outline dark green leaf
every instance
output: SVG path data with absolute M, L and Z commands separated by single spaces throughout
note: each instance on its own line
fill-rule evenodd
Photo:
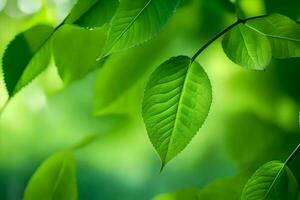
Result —
M 232 2 L 234 1 L 226 0 L 217 0 L 215 1 L 221 4 L 221 5 L 229 11 L 234 13 L 236 11 L 236 7 L 234 3 Z
M 50 60 L 51 52 L 49 38 L 52 34 L 54 30 L 51 26 L 44 25 L 40 25 L 32 28 L 16 36 L 14 40 L 9 44 L 4 54 L 2 59 L 3 65 L 3 70 L 5 83 L 10 97 L 16 94 L 21 88 L 25 86 L 29 83 L 47 67 Z
M 242 195 L 242 200 L 298 200 L 299 192 L 297 182 L 293 174 L 290 170 L 285 164 L 278 161 L 273 161 L 265 164 L 256 171 L 245 186 Z
M 284 15 L 288 16 L 296 20 L 299 19 L 300 19 L 299 6 L 300 8 L 300 1 L 298 0 L 284 0 L 284 2 L 281 0 L 264 0 L 267 13 L 280 13 Z
M 143 116 L 150 140 L 159 154 L 161 158 L 163 166 L 185 148 L 197 132 L 204 122 L 208 114 L 212 100 L 212 90 L 208 76 L 200 65 L 196 62 L 192 63 L 190 58 L 185 56 L 180 56 L 172 58 L 161 65 L 153 72 L 146 87 L 143 104 Z
M 229 58 L 235 63 L 240 65 L 246 68 L 258 70 L 262 70 L 266 68 L 266 66 L 270 63 L 272 55 L 271 52 L 271 48 L 268 40 L 265 36 L 258 33 L 254 31 L 248 27 L 244 25 L 239 25 L 236 27 L 227 34 L 225 36 L 223 40 L 222 44 L 224 51 Z
M 92 28 L 97 27 L 99 27 L 110 21 L 111 19 L 115 13 L 118 6 L 118 0 L 79 0 L 74 6 L 66 20 L 67 25 L 68 24 L 75 24 L 84 27 Z
M 108 54 L 115 52 L 135 46 L 147 41 L 155 36 L 162 28 L 173 13 L 181 0 L 140 0 L 136 1 L 128 0 L 121 0 L 120 5 L 117 11 L 115 16 L 112 20 L 111 29 L 110 28 L 108 39 L 102 56 L 110 55 Z
M 16 93 L 33 79 L 46 68 L 50 60 L 50 40 L 52 35 L 58 28 L 55 29 L 49 26 L 42 26 L 40 25 L 32 28 L 18 35 L 8 46 L 3 58 L 3 70 L 7 89 L 10 97 Z M 67 26 L 60 29 L 56 39 L 56 46 L 57 48 L 55 52 L 57 62 L 59 67 L 59 71 L 66 81 L 72 81 L 73 79 L 77 79 L 85 75 L 90 70 L 101 64 L 103 60 L 97 63 L 93 61 L 97 59 L 93 56 L 96 51 L 98 56 L 103 48 L 102 42 L 106 39 L 104 35 L 104 30 L 94 30 L 89 33 L 74 27 Z M 109 22 L 115 12 L 118 5 L 118 0 L 79 0 L 72 10 L 70 14 L 63 23 L 71 24 L 74 23 L 86 27 L 97 27 Z M 76 60 L 72 59 L 73 62 L 66 62 L 66 59 L 81 53 L 76 49 L 79 49 L 76 42 L 85 47 L 83 43 L 86 42 L 82 39 L 87 39 L 87 45 L 90 44 L 93 38 L 93 44 L 90 49 L 91 53 L 82 57 L 84 59 L 77 59 L 85 54 L 81 54 Z M 68 71 L 69 68 L 72 63 L 77 63 L 77 73 L 72 73 Z M 66 39 L 66 33 L 74 34 L 65 42 L 60 39 Z M 74 48 L 67 51 L 62 51 L 67 47 L 66 44 Z M 64 57 L 64 53 L 70 53 Z M 81 49 L 82 51 L 86 51 L 86 49 Z M 83 73 L 80 77 L 79 73 Z
M 70 25 L 64 25 L 57 31 L 53 37 L 53 52 L 56 64 L 60 75 L 63 80 L 67 84 L 71 82 L 79 79 L 83 77 L 93 70 L 97 68 L 102 66 L 105 59 L 96 62 L 98 56 L 101 52 L 105 42 L 107 28 L 103 27 L 90 30 Z
M 285 16 L 278 14 L 274 14 L 267 17 L 249 21 L 246 25 L 258 33 L 265 36 L 269 39 L 272 48 L 273 56 L 277 58 L 281 58 L 300 57 L 300 27 L 297 23 Z
M 61 152 L 63 153 L 58 153 L 52 156 L 42 164 L 31 178 L 26 188 L 24 196 L 24 200 L 77 200 L 76 172 L 75 174 L 75 161 L 71 152 Z

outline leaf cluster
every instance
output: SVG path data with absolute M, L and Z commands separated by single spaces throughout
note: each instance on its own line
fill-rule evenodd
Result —
M 107 114 L 116 101 L 122 101 L 119 96 L 134 86 L 136 82 L 148 72 L 152 64 L 151 59 L 159 55 L 159 49 L 142 49 L 142 45 L 158 35 L 179 5 L 181 0 L 140 0 L 136 1 L 120 0 L 79 0 L 62 23 L 55 27 L 47 25 L 37 25 L 19 34 L 15 38 L 7 47 L 2 59 L 4 79 L 8 94 L 9 100 L 47 68 L 52 55 L 60 76 L 66 85 L 83 78 L 89 73 L 102 67 L 96 82 L 95 92 L 97 101 L 95 113 L 99 115 Z M 145 88 L 142 106 L 142 114 L 148 134 L 150 140 L 162 160 L 162 168 L 185 148 L 203 125 L 209 113 L 213 100 L 213 88 L 208 75 L 197 59 L 212 43 L 222 37 L 222 45 L 224 52 L 231 61 L 247 69 L 256 70 L 265 70 L 272 58 L 283 59 L 300 57 L 300 27 L 296 22 L 285 16 L 278 14 L 272 14 L 239 19 L 218 34 L 206 43 L 193 56 L 175 56 L 162 63 L 151 74 Z M 75 171 L 75 163 L 71 152 L 67 151 L 49 158 L 38 170 L 29 183 L 25 193 L 25 199 L 41 199 L 44 194 L 51 199 L 77 199 Z M 273 161 L 266 164 L 256 171 L 245 187 L 241 195 L 243 200 L 260 199 L 280 199 L 297 200 L 299 191 L 296 179 L 286 164 L 277 161 Z M 132 56 L 118 58 L 115 54 L 137 46 L 141 49 Z M 187 193 L 190 199 L 202 199 L 201 195 L 205 196 L 205 192 L 193 191 Z M 135 56 L 148 58 L 147 62 L 134 61 Z M 186 192 L 170 196 L 175 199 L 184 196 Z M 232 3 L 224 2 L 229 9 L 233 10 Z M 129 75 L 132 79 L 128 80 Z

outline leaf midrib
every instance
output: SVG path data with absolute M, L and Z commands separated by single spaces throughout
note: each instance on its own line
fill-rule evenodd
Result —
M 13 92 L 12 93 L 10 97 L 11 99 L 17 91 L 16 90 L 18 85 L 26 70 L 28 65 L 31 63 L 34 58 L 39 52 L 44 47 L 54 34 L 55 33 L 57 29 L 55 29 L 57 28 L 53 29 L 51 33 L 45 39 L 37 49 L 37 50 L 31 52 L 32 54 L 31 58 L 30 59 L 22 71 L 22 72 L 19 77 L 18 80 L 14 86 Z M 27 44 L 28 46 L 30 45 L 28 44 Z
M 245 24 L 246 26 L 260 34 L 265 36 L 268 37 L 274 38 L 277 39 L 287 40 L 295 42 L 300 42 L 300 39 L 293 38 L 282 36 L 275 35 L 263 33 L 263 32 L 255 28 L 248 24 Z
M 64 157 L 63 161 L 60 167 L 60 169 L 57 176 L 53 189 L 52 194 L 52 198 L 53 198 L 56 192 L 58 185 L 59 184 L 62 177 L 63 172 L 64 172 L 66 160 L 66 157 Z
M 264 197 L 264 200 L 267 198 L 275 184 L 280 175 L 283 170 L 285 166 L 285 165 L 284 163 L 276 175 L 275 179 L 273 180 Z
M 150 4 L 152 1 L 153 0 L 149 0 L 145 5 L 140 11 L 132 20 L 125 28 L 121 33 L 113 42 L 110 49 L 107 51 L 110 51 L 123 36 L 129 29 L 137 20 L 145 10 Z
M 243 34 L 243 31 L 242 31 L 240 26 L 238 26 L 238 28 L 243 40 L 243 42 L 247 50 L 247 52 L 249 56 L 252 60 L 253 63 L 257 63 L 255 61 L 255 57 L 254 59 L 253 55 L 250 54 L 249 48 L 245 38 Z
M 51 33 L 49 33 L 49 34 L 41 44 L 35 51 L 32 51 L 32 56 L 29 61 L 26 65 L 19 78 L 19 79 L 14 86 L 14 89 L 10 97 L 11 99 L 14 96 L 17 91 L 16 92 L 16 88 L 18 85 L 20 80 L 24 74 L 24 73 L 26 70 L 27 66 L 31 63 L 33 59 L 36 55 L 49 41 L 59 28 L 63 26 L 68 18 L 70 16 L 68 15 L 58 26 L 53 29 Z M 91 5 L 87 11 L 86 11 L 75 20 L 74 23 L 83 16 L 95 6 L 98 2 L 99 1 L 95 1 L 95 3 Z M 149 0 L 151 1 L 153 0 Z M 73 24 L 72 22 L 71 24 Z M 38 73 L 37 75 L 39 75 Z
M 166 156 L 165 156 L 164 161 L 165 163 L 165 161 L 168 156 L 170 147 L 173 141 L 173 139 L 174 131 L 176 130 L 178 117 L 180 108 L 182 101 L 183 97 L 183 93 L 185 89 L 186 84 L 188 75 L 189 74 L 192 63 L 190 59 L 189 61 L 188 68 L 186 72 L 185 79 L 184 77 L 183 85 L 180 95 L 178 105 L 176 110 L 176 114 L 174 122 L 174 125 L 170 136 L 170 140 L 168 144 Z

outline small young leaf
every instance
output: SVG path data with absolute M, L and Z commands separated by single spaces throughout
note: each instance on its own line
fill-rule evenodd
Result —
M 173 13 L 181 0 L 140 0 L 136 1 L 128 0 L 121 0 L 120 5 L 116 13 L 115 17 L 113 17 L 112 22 L 107 41 L 104 51 L 100 57 L 106 56 L 112 53 L 138 45 L 154 37 L 161 29 L 165 25 L 167 21 Z
M 190 58 L 185 56 L 180 56 L 172 58 L 161 65 L 153 72 L 146 87 L 143 104 L 143 116 L 150 140 L 160 156 L 162 161 L 162 167 L 169 161 L 185 148 L 203 124 L 208 114 L 212 100 L 212 91 L 209 79 L 202 67 L 196 62 L 192 62 Z
M 25 86 L 35 78 L 39 74 L 46 68 L 50 60 L 51 52 L 50 46 L 49 39 L 53 33 L 54 29 L 50 26 L 44 25 L 38 25 L 16 36 L 14 40 L 9 44 L 3 56 L 2 61 L 5 84 L 8 91 L 9 96 L 11 97 L 17 93 L 21 88 Z
M 31 178 L 26 188 L 24 196 L 24 200 L 39 200 L 43 199 L 52 200 L 77 200 L 77 189 L 75 167 L 75 161 L 71 152 L 61 152 L 63 153 L 58 153 L 52 156 L 42 164 Z
M 222 43 L 223 49 L 226 54 L 233 62 L 242 66 L 250 69 L 261 70 L 265 69 L 268 64 L 270 63 L 272 55 L 271 52 L 271 48 L 268 40 L 265 36 L 258 33 L 254 31 L 248 27 L 244 25 L 239 25 L 224 36 Z
M 300 57 L 300 26 L 295 22 L 289 18 L 285 16 L 278 14 L 274 14 L 267 17 L 258 19 L 252 20 L 246 23 L 246 25 L 254 30 L 258 33 L 265 36 L 269 39 L 272 48 L 273 56 L 277 58 L 281 58 Z
M 290 170 L 285 164 L 278 161 L 272 161 L 265 164 L 256 171 L 245 186 L 242 195 L 242 200 L 298 200 L 299 192 L 297 182 L 293 174 Z
M 106 23 L 111 20 L 117 9 L 119 3 L 118 0 L 78 0 L 78 1 L 72 9 L 70 13 L 65 22 L 67 24 L 75 24 L 80 26 L 85 27 L 91 28 L 100 27 Z
M 103 65 L 104 60 L 96 61 L 96 60 L 104 45 L 106 37 L 106 27 L 97 28 L 92 30 L 88 30 L 83 28 L 71 25 L 64 25 L 57 31 L 53 37 L 53 52 L 56 65 L 57 65 L 58 71 L 61 77 L 66 84 L 70 83 L 83 77 L 93 70 Z

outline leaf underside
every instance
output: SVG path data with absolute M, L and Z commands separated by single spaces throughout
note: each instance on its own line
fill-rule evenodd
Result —
M 120 51 L 140 44 L 149 40 L 155 36 L 161 29 L 166 23 L 177 7 L 180 1 L 181 0 L 141 0 L 137 1 L 127 0 L 122 0 L 117 11 L 115 16 L 113 17 L 106 45 L 103 52 L 100 56 L 101 57 L 108 55 L 114 52 Z
M 273 161 L 265 164 L 256 171 L 245 186 L 242 195 L 242 200 L 298 200 L 299 195 L 297 182 L 293 174 L 285 164 L 278 161 Z
M 26 188 L 24 196 L 24 200 L 42 200 L 40 199 L 49 200 L 77 200 L 77 188 L 75 168 L 75 161 L 71 152 L 61 152 L 63 153 L 58 153 L 52 156 L 42 164 L 31 178 Z
M 226 54 L 233 62 L 246 68 L 258 70 L 263 70 L 270 63 L 272 55 L 271 51 L 271 47 L 268 40 L 265 36 L 258 33 L 248 27 L 244 25 L 239 25 L 236 27 L 227 34 L 225 36 L 222 42 L 222 46 Z
M 191 58 L 184 56 L 179 56 L 172 58 L 161 65 L 153 72 L 147 85 L 145 91 L 143 105 L 143 116 L 150 140 L 160 156 L 162 161 L 163 166 L 185 148 L 203 124 L 208 114 L 212 100 L 212 91 L 210 82 L 208 77 L 201 66 L 197 62 L 191 63 Z
M 283 58 L 300 57 L 300 26 L 296 22 L 285 16 L 278 14 L 274 14 L 267 17 L 253 20 L 249 21 L 246 25 L 262 35 L 266 36 L 269 40 L 272 48 L 273 57 L 278 58 Z
M 245 24 L 240 24 L 228 33 L 227 33 L 223 39 L 222 44 L 224 51 L 229 58 L 235 63 L 250 69 L 260 70 L 264 70 L 270 62 L 272 57 L 283 59 L 285 58 L 300 57 L 300 26 L 294 21 L 280 14 L 274 14 L 269 16 L 255 19 L 247 21 Z

